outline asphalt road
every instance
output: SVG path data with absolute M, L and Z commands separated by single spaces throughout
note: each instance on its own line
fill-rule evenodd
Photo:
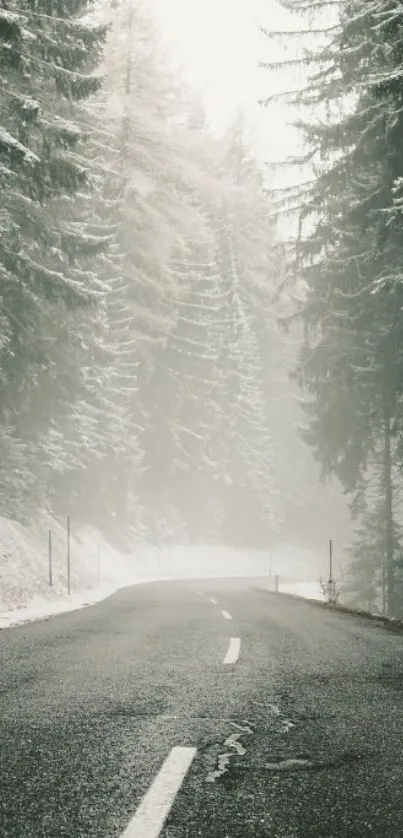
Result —
M 162 838 L 383 838 L 403 837 L 403 638 L 361 618 L 329 612 L 319 606 L 265 592 L 258 580 L 207 580 L 150 584 L 124 590 L 97 606 L 45 621 L 0 631 L 0 838 L 155 838 L 159 831 L 152 820 L 158 807 L 158 779 L 163 763 L 183 747 L 190 756 L 175 793 L 171 790 L 173 803 L 161 832 Z M 141 801 L 151 809 L 140 824 Z

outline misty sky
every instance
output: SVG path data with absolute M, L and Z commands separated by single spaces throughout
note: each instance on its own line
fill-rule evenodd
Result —
M 255 150 L 265 158 L 282 159 L 286 154 L 295 151 L 295 134 L 287 125 L 287 116 L 280 108 L 272 106 L 267 113 L 257 103 L 258 98 L 269 94 L 278 81 L 257 67 L 258 60 L 271 60 L 275 47 L 257 31 L 259 23 L 272 30 L 287 29 L 290 24 L 289 18 L 275 0 L 147 0 L 157 15 L 165 36 L 175 54 L 177 64 L 182 66 L 188 82 L 203 93 L 204 103 L 212 126 L 220 133 L 239 106 L 244 110 Z

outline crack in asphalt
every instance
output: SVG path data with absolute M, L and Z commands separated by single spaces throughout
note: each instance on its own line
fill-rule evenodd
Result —
M 236 755 L 243 756 L 246 754 L 246 750 L 239 740 L 245 735 L 252 735 L 254 732 L 249 722 L 245 723 L 242 725 L 234 722 L 230 723 L 241 731 L 238 733 L 233 733 L 224 741 L 224 746 L 232 748 L 235 752 L 226 752 L 218 755 L 218 767 L 207 775 L 206 782 L 213 783 L 227 772 L 229 768 L 231 759 Z
M 293 758 L 292 757 L 279 759 L 275 761 L 263 764 L 262 768 L 271 771 L 290 771 L 302 769 L 303 770 L 330 770 L 344 767 L 346 765 L 352 764 L 360 762 L 365 758 L 363 754 L 349 752 L 345 752 L 336 756 L 325 759 L 315 759 L 306 755 Z
M 285 716 L 279 706 L 279 701 L 275 702 L 273 701 L 265 705 L 261 702 L 254 702 L 254 703 L 266 708 L 269 710 L 271 715 L 278 720 L 281 727 L 281 733 L 288 733 L 296 727 L 296 722 Z
M 312 767 L 312 761 L 308 759 L 295 757 L 297 758 L 288 758 L 282 759 L 276 762 L 266 763 L 264 767 L 267 769 L 275 771 L 278 770 L 286 770 L 296 768 L 303 768 Z

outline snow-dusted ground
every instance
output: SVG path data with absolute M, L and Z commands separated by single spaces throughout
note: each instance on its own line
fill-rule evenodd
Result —
M 115 551 L 98 532 L 88 529 L 76 533 L 72 524 L 71 553 L 71 595 L 67 596 L 67 543 L 66 528 L 45 514 L 41 514 L 29 528 L 9 519 L 0 518 L 0 628 L 28 620 L 32 620 L 81 607 L 86 603 L 90 604 L 107 596 L 118 588 L 130 583 L 134 574 L 132 561 Z M 52 535 L 52 587 L 49 582 L 48 534 L 50 528 Z M 100 580 L 98 585 L 98 548 L 100 560 Z
M 14 608 L 6 610 L 0 610 L 0 628 L 10 627 L 18 624 L 35 620 L 42 619 L 68 611 L 76 610 L 86 606 L 94 604 L 110 595 L 115 589 L 111 587 L 100 586 L 99 588 L 62 597 L 53 600 L 37 595 L 28 601 L 26 606 Z
M 287 576 L 301 575 L 301 570 L 318 566 L 314 556 L 286 545 L 271 556 L 264 551 L 238 550 L 223 547 L 191 546 L 156 548 L 135 546 L 131 555 L 120 553 L 108 544 L 100 533 L 89 528 L 76 532 L 72 524 L 71 553 L 71 596 L 67 595 L 67 565 L 66 528 L 44 514 L 29 529 L 14 521 L 0 518 L 0 628 L 47 617 L 91 605 L 107 597 L 121 587 L 155 580 L 189 578 L 236 576 L 268 576 L 270 572 L 280 574 L 280 590 L 320 599 L 319 584 L 311 581 L 288 582 Z M 48 535 L 49 528 L 52 532 L 52 564 L 53 586 L 49 586 Z M 319 574 L 311 570 L 311 580 Z M 98 554 L 99 558 L 99 580 L 98 575 Z
M 325 601 L 325 597 L 321 589 L 319 581 L 299 581 L 291 583 L 282 583 L 280 578 L 279 590 L 280 592 L 291 594 L 305 598 L 321 601 Z

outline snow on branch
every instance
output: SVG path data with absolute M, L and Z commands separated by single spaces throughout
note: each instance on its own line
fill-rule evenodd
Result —
M 17 157 L 23 160 L 30 165 L 40 162 L 40 158 L 20 142 L 5 129 L 0 126 L 0 152 L 2 151 L 8 153 L 12 152 L 16 153 Z

